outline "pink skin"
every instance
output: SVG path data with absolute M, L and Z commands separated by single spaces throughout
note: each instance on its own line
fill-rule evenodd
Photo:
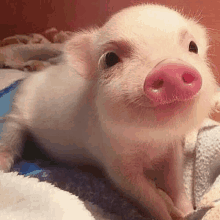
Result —
M 184 214 L 189 213 L 193 210 L 192 205 L 187 198 L 182 184 L 183 182 L 183 174 L 180 167 L 183 167 L 183 158 L 182 147 L 178 146 L 162 149 L 155 146 L 152 149 L 150 146 L 146 148 L 145 144 L 142 146 L 136 146 L 136 152 L 140 151 L 142 156 L 133 154 L 132 152 L 130 157 L 129 146 L 133 144 L 130 139 L 130 143 L 120 143 L 118 147 L 126 145 L 126 152 L 120 152 L 115 149 L 117 155 L 126 155 L 124 159 L 120 159 L 120 163 L 109 161 L 112 165 L 109 174 L 111 177 L 111 170 L 117 172 L 118 167 L 121 167 L 122 176 L 126 176 L 129 181 L 138 189 L 140 188 L 140 194 L 144 194 L 146 198 L 150 197 L 154 199 L 155 204 L 158 204 L 159 210 L 153 214 L 159 218 L 162 218 L 156 215 L 161 212 L 165 216 L 164 219 L 169 219 L 165 204 L 163 203 L 158 195 L 155 187 L 151 181 L 154 180 L 157 187 L 165 191 L 170 196 L 176 207 L 181 208 L 179 213 L 181 217 L 181 210 Z M 165 59 L 158 63 L 147 76 L 145 79 L 143 89 L 146 95 L 152 102 L 151 108 L 156 108 L 164 111 L 157 115 L 157 119 L 162 120 L 166 117 L 170 117 L 174 109 L 178 109 L 183 105 L 187 105 L 187 101 L 192 99 L 200 90 L 202 85 L 202 79 L 200 73 L 193 67 L 187 63 L 180 60 Z M 147 203 L 139 198 L 141 202 L 153 210 L 152 203 Z M 111 137 L 111 146 L 118 146 L 118 138 L 114 143 L 113 141 L 114 137 Z M 121 179 L 114 174 L 112 174 L 113 178 L 119 182 L 126 181 Z M 130 191 L 131 189 L 124 187 L 128 185 L 128 183 L 123 183 L 124 186 L 123 191 Z M 114 155 L 111 151 L 108 155 Z M 111 108 L 106 106 L 107 110 Z M 147 153 L 144 150 L 148 148 Z M 148 160 L 149 154 L 151 158 Z M 132 161 L 129 160 L 131 156 Z
M 207 60 L 207 53 L 208 43 L 205 28 L 190 19 L 186 19 L 177 12 L 163 6 L 146 4 L 125 9 L 112 17 L 103 27 L 75 33 L 72 37 L 64 46 L 64 63 L 51 67 L 29 77 L 22 84 L 16 96 L 11 113 L 7 117 L 4 131 L 0 145 L 0 168 L 7 172 L 13 164 L 14 159 L 21 157 L 22 146 L 27 134 L 31 134 L 41 146 L 53 159 L 70 164 L 81 163 L 99 166 L 106 172 L 113 184 L 146 211 L 150 213 L 159 220 L 168 220 L 180 218 L 193 211 L 193 207 L 186 194 L 183 183 L 183 145 L 184 137 L 192 130 L 198 129 L 211 110 L 212 106 L 212 97 L 218 88 Z M 171 199 L 174 205 L 170 206 L 160 194 L 158 188 L 162 189 L 165 195 Z M 198 47 L 198 52 L 189 51 L 192 40 Z M 108 52 L 114 53 L 113 64 L 107 57 Z
M 183 64 L 177 63 L 170 63 L 164 64 L 160 62 L 148 75 L 145 80 L 144 87 L 144 91 L 147 97 L 152 101 L 153 101 L 154 105 L 161 105 L 171 103 L 177 101 L 185 101 L 193 98 L 199 91 L 202 85 L 202 80 L 200 75 L 196 69 L 192 67 Z

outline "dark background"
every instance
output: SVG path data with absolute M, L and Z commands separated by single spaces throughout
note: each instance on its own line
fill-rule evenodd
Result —
M 220 1 L 194 0 L 162 0 L 152 1 L 118 0 L 34 0 L 2 0 L 0 6 L 0 25 L 1 29 L 0 34 L 0 39 L 16 34 L 33 33 L 39 33 L 51 27 L 55 27 L 59 30 L 69 30 L 73 31 L 90 26 L 103 24 L 108 16 L 122 8 L 143 2 L 151 2 L 164 4 L 168 6 L 175 6 L 183 10 L 188 15 L 200 17 L 202 16 L 201 23 L 209 28 L 211 40 L 211 47 L 209 52 L 212 62 L 215 66 L 213 70 L 220 84 L 220 75 L 218 71 L 220 63 L 219 33 L 220 25 Z

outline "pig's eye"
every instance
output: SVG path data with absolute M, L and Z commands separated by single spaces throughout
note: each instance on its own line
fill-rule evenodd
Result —
M 105 67 L 104 67 L 105 69 L 109 68 L 113 66 L 119 62 L 120 62 L 120 58 L 118 57 L 116 53 L 112 52 L 108 52 L 108 54 L 107 52 L 104 58 L 104 63 Z
M 189 45 L 189 51 L 194 53 L 198 54 L 198 48 L 195 42 L 193 41 L 191 41 Z

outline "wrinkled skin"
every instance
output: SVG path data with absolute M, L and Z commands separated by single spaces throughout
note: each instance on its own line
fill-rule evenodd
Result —
M 144 211 L 149 210 L 156 219 L 163 220 L 179 219 L 191 212 L 193 208 L 185 193 L 183 182 L 183 156 L 182 152 L 184 137 L 190 130 L 197 129 L 211 110 L 211 100 L 217 88 L 213 75 L 207 63 L 207 50 L 208 44 L 205 28 L 193 21 L 184 17 L 177 12 L 163 6 L 155 5 L 140 5 L 125 9 L 116 14 L 101 28 L 95 28 L 77 33 L 66 43 L 64 49 L 65 63 L 58 66 L 50 67 L 43 71 L 29 77 L 20 87 L 16 95 L 12 111 L 7 118 L 1 143 L 0 164 L 2 169 L 8 171 L 13 164 L 15 159 L 20 157 L 27 134 L 30 134 L 53 159 L 71 164 L 76 162 L 96 165 L 103 169 L 114 185 L 135 201 Z

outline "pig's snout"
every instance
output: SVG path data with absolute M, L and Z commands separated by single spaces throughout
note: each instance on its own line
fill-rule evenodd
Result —
M 190 66 L 182 64 L 176 63 L 168 63 L 164 64 L 160 64 L 153 69 L 145 79 L 144 87 L 144 91 L 146 95 L 155 105 L 171 103 L 175 101 L 182 101 L 190 99 L 196 94 L 197 94 L 200 89 L 202 84 L 202 80 L 199 72 L 194 68 Z

